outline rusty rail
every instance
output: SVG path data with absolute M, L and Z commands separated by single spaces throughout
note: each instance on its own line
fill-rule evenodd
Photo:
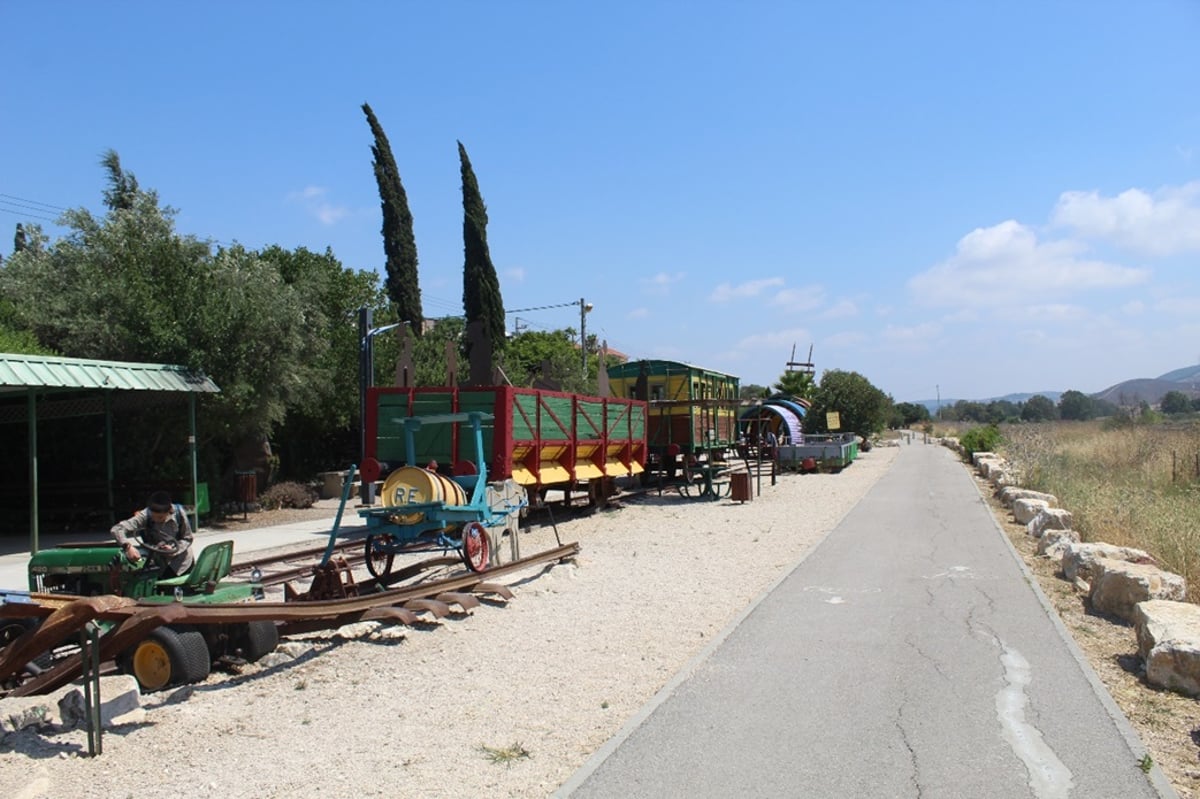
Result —
M 39 618 L 45 620 L 0 651 L 0 681 L 12 677 L 37 655 L 73 638 L 88 621 L 97 620 L 114 624 L 101 639 L 101 659 L 110 659 L 139 640 L 156 627 L 166 624 L 237 624 L 258 621 L 279 622 L 282 635 L 330 629 L 358 621 L 378 620 L 404 624 L 419 624 L 421 612 L 439 618 L 449 615 L 451 603 L 467 611 L 479 605 L 478 595 L 494 595 L 505 601 L 513 597 L 508 587 L 491 580 L 542 563 L 565 559 L 579 553 L 579 543 L 570 543 L 478 573 L 472 572 L 393 589 L 382 588 L 378 580 L 365 581 L 357 586 L 372 592 L 340 599 L 294 602 L 253 602 L 230 604 L 158 603 L 113 596 L 83 597 L 57 594 L 31 593 L 29 602 L 0 603 L 0 618 Z M 10 695 L 19 696 L 50 692 L 77 678 L 82 672 L 82 658 L 74 652 L 52 668 L 17 686 Z M 438 563 L 446 559 L 434 559 L 425 563 Z M 419 563 L 401 573 L 424 565 Z

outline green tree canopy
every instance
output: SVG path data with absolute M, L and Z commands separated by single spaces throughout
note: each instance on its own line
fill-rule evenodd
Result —
M 1022 404 L 1021 419 L 1028 422 L 1053 421 L 1058 418 L 1058 408 L 1051 400 L 1043 395 L 1038 394 L 1031 397 Z
M 856 371 L 828 370 L 822 376 L 812 408 L 806 418 L 806 429 L 817 433 L 826 430 L 826 414 L 835 411 L 840 414 L 841 430 L 854 432 L 863 437 L 882 431 L 891 415 L 891 398 Z
M 893 428 L 910 427 L 931 420 L 931 414 L 924 404 L 903 402 L 894 405 L 890 423 Z
M 1096 417 L 1098 412 L 1097 404 L 1091 397 L 1077 390 L 1068 390 L 1061 395 L 1058 405 L 1060 419 L 1066 420 L 1085 421 Z
M 817 388 L 815 380 L 811 373 L 800 371 L 785 371 L 773 387 L 777 392 L 791 396 L 811 400 Z
M 739 399 L 752 401 L 769 395 L 770 391 L 768 387 L 751 383 L 749 384 L 741 384 L 739 390 Z
M 1166 393 L 1162 398 L 1160 402 L 1160 408 L 1163 413 L 1168 414 L 1189 413 L 1192 409 L 1192 402 L 1188 395 L 1181 391 L 1171 390 Z
M 336 387 L 355 384 L 343 375 L 343 363 L 357 363 L 352 309 L 378 292 L 375 276 L 354 275 L 343 270 L 332 254 L 290 253 L 274 247 L 258 254 L 237 246 L 214 250 L 210 242 L 176 232 L 174 210 L 160 206 L 155 192 L 142 189 L 110 150 L 103 165 L 109 170 L 108 211 L 100 218 L 83 209 L 67 211 L 60 220 L 68 234 L 46 246 L 29 246 L 0 267 L 0 294 L 7 302 L 0 314 L 9 330 L 32 332 L 40 346 L 72 357 L 181 364 L 208 373 L 223 391 L 202 398 L 201 443 L 229 457 L 240 443 L 273 434 L 290 414 L 328 418 L 330 426 L 343 425 L 349 414 L 345 399 L 335 395 Z M 145 459 L 153 459 L 153 431 L 146 431 Z
M 545 386 L 555 386 L 565 391 L 587 393 L 590 389 L 580 370 L 580 355 L 575 343 L 578 333 L 574 329 L 566 328 L 550 332 L 542 331 L 527 331 L 512 337 L 503 354 L 502 368 L 513 385 L 528 387 Z M 595 373 L 595 359 L 589 362 L 589 372 Z

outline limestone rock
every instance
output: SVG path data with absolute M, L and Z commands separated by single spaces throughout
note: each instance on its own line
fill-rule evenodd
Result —
M 972 454 L 972 465 L 978 467 L 983 460 L 995 459 L 999 457 L 998 454 L 990 451 L 978 451 Z
M 1157 599 L 1182 600 L 1186 597 L 1186 582 L 1182 576 L 1161 570 L 1155 566 L 1101 558 L 1096 561 L 1089 597 L 1093 609 L 1120 617 L 1131 622 L 1134 616 L 1134 606 L 1140 602 Z
M 1012 509 L 1015 521 L 1019 524 L 1027 525 L 1042 511 L 1051 507 L 1046 500 L 1030 498 L 1022 498 L 1014 501 Z
M 1027 524 L 1027 530 L 1030 535 L 1039 539 L 1047 530 L 1071 530 L 1073 525 L 1073 516 L 1070 511 L 1058 508 L 1045 507 Z
M 1077 531 L 1066 529 L 1056 529 L 1048 531 L 1038 539 L 1037 554 L 1053 558 L 1061 558 L 1063 553 L 1071 544 L 1079 542 L 1079 535 Z
M 1062 555 L 1062 569 L 1066 579 L 1073 582 L 1080 578 L 1090 580 L 1094 573 L 1094 563 L 1101 558 L 1154 565 L 1155 561 L 1148 553 L 1142 550 L 1099 542 L 1070 544 Z
M 1136 628 L 1138 651 L 1146 666 L 1146 679 L 1152 684 L 1192 696 L 1200 696 L 1200 606 L 1189 603 L 1160 600 L 1149 600 L 1135 605 L 1133 622 Z
M 1058 503 L 1057 497 L 1052 494 L 1014 486 L 1005 486 L 999 493 L 999 497 L 1003 505 L 1011 508 L 1017 499 L 1037 499 L 1045 501 L 1048 507 L 1056 507 Z
M 101 677 L 99 684 L 101 726 L 106 729 L 122 724 L 143 722 L 145 712 L 141 707 L 141 694 L 136 678 L 131 675 L 116 675 Z M 74 686 L 57 703 L 62 724 L 67 727 L 86 726 L 86 702 L 82 687 Z

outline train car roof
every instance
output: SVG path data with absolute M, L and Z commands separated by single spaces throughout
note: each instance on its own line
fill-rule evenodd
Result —
M 646 363 L 649 374 L 662 374 L 669 371 L 674 367 L 684 370 L 701 372 L 711 375 L 739 380 L 738 376 L 684 362 L 662 359 L 643 359 L 639 360 L 633 360 L 608 368 L 608 373 L 610 377 L 626 378 L 640 374 L 642 365 Z

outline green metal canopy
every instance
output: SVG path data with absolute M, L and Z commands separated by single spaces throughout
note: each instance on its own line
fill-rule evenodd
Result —
M 0 393 L 21 392 L 33 389 L 104 390 L 108 389 L 213 393 L 221 391 L 213 381 L 204 375 L 176 365 L 92 360 L 38 355 L 0 354 Z
M 199 393 L 217 393 L 221 391 L 214 382 L 203 374 L 178 365 L 92 360 L 50 356 L 0 353 L 0 398 L 24 394 L 26 399 L 29 452 L 31 553 L 37 553 L 39 535 L 37 431 L 39 398 L 44 405 L 55 401 L 45 399 L 48 395 L 71 392 L 99 392 L 104 400 L 110 508 L 112 503 L 113 463 L 111 441 L 111 396 L 117 391 L 187 392 L 189 400 L 189 447 L 191 459 L 192 497 L 197 498 L 197 466 L 195 396 Z M 192 521 L 194 527 L 199 525 L 194 509 Z

